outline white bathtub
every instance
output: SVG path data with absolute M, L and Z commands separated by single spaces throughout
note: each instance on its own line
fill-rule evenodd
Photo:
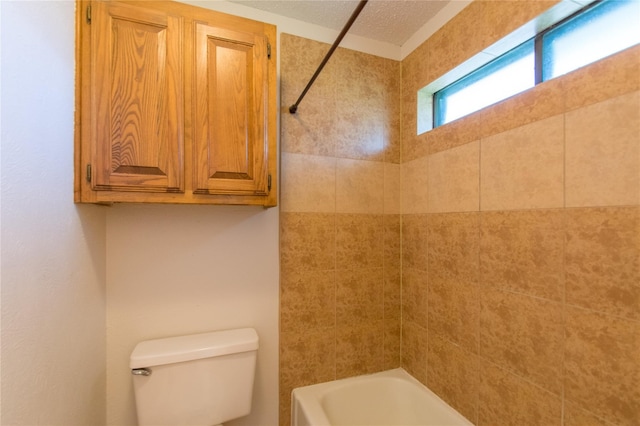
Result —
M 465 425 L 473 425 L 469 421 L 442 400 L 403 369 L 399 368 L 378 373 L 297 388 L 292 391 L 292 426 L 360 426 L 422 425 L 426 426 Z

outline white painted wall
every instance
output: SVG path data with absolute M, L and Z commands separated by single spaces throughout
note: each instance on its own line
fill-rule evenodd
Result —
M 135 424 L 135 402 L 128 363 L 130 354 L 136 343 L 143 340 L 231 328 L 254 327 L 260 338 L 252 411 L 250 415 L 224 424 L 230 426 L 272 426 L 278 424 L 279 278 L 279 210 L 275 208 L 236 206 L 122 205 L 109 207 L 107 215 L 107 424 L 117 426 Z M 223 1 L 198 2 L 199 6 L 276 24 L 262 13 Z
M 88 425 L 133 423 L 135 414 L 127 360 L 134 343 L 143 339 L 217 329 L 254 326 L 261 337 L 253 413 L 234 424 L 269 425 L 277 424 L 278 350 L 278 210 L 247 207 L 117 205 L 112 208 L 73 204 L 74 3 L 70 1 L 25 2 L 1 1 L 2 90 L 1 269 L 2 334 L 2 404 L 1 423 L 9 425 Z
M 75 206 L 73 200 L 74 27 L 74 3 L 69 1 L 45 2 L 2 1 L 1 18 L 1 157 L 1 295 L 2 322 L 1 375 L 2 403 L 1 424 L 6 425 L 97 425 L 105 422 L 105 266 L 106 208 L 94 206 Z
M 130 354 L 136 343 L 142 340 L 232 328 L 255 327 L 260 339 L 252 414 L 225 425 L 274 425 L 278 424 L 278 211 L 259 207 L 204 206 L 116 205 L 109 210 L 107 222 L 107 262 L 108 266 L 107 293 L 107 368 L 108 424 L 121 426 L 135 423 L 134 399 L 128 362 Z

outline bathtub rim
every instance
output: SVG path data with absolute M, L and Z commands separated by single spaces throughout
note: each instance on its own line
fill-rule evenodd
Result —
M 314 424 L 323 425 L 331 425 L 330 421 L 322 407 L 322 403 L 324 396 L 332 390 L 346 386 L 354 382 L 363 381 L 379 377 L 404 380 L 418 387 L 430 397 L 434 398 L 438 402 L 445 406 L 455 416 L 460 418 L 462 426 L 473 425 L 469 420 L 451 406 L 434 392 L 402 368 L 396 368 L 374 373 L 350 377 L 294 388 L 291 393 L 291 425 L 298 425 L 299 415 L 304 415 L 304 419 L 314 419 Z M 313 401 L 313 403 L 302 407 L 297 401 L 297 397 Z

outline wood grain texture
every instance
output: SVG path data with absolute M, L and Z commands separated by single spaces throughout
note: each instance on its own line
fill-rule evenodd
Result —
M 183 19 L 162 12 L 143 9 L 125 4 L 96 2 L 94 6 L 92 26 L 96 32 L 92 35 L 93 67 L 92 81 L 95 92 L 92 114 L 96 145 L 94 153 L 95 179 L 92 183 L 95 188 L 143 191 L 184 191 L 182 163 L 183 149 L 182 55 L 182 45 Z
M 76 11 L 76 116 L 74 201 L 87 203 L 140 202 L 160 203 L 277 205 L 277 119 L 276 28 L 272 25 L 172 1 L 138 1 L 78 0 Z M 91 23 L 87 18 L 87 7 L 91 7 Z M 271 58 L 267 57 L 267 45 L 271 43 Z
M 209 25 L 196 23 L 195 91 L 196 95 L 195 118 L 196 193 L 234 193 L 267 194 L 267 179 L 265 135 L 266 116 L 264 107 L 267 94 L 265 82 L 266 70 L 266 41 L 263 35 L 222 29 Z

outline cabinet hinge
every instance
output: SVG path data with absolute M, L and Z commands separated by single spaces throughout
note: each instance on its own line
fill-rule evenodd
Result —
M 91 164 L 87 164 L 86 167 L 86 178 L 87 182 L 91 182 L 91 172 L 92 172 L 91 168 Z
M 267 43 L 267 55 L 268 59 L 271 59 L 271 44 L 269 43 Z
M 272 178 L 270 173 L 268 176 L 267 184 L 268 190 L 269 191 L 271 190 L 272 182 Z
M 91 24 L 91 5 L 88 5 L 86 11 L 86 20 L 88 24 Z

